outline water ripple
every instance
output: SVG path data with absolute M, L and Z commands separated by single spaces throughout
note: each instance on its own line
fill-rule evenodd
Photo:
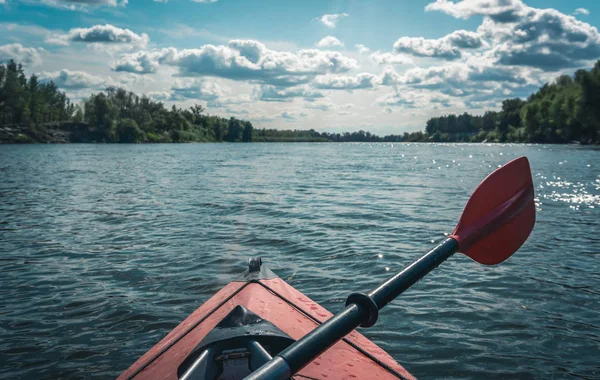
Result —
M 378 325 L 363 332 L 420 378 L 474 379 L 479 378 L 600 378 L 600 325 L 597 313 L 600 308 L 600 178 L 597 149 L 574 146 L 434 144 L 394 144 L 251 144 L 3 146 L 0 150 L 0 269 L 2 273 L 0 292 L 0 378 L 111 378 L 120 373 L 203 302 L 244 270 L 246 257 L 260 255 L 281 277 L 332 311 L 340 310 L 349 291 L 370 289 L 442 240 L 451 230 L 473 188 L 489 171 L 520 155 L 529 156 L 534 174 L 538 223 L 527 244 L 501 267 L 483 267 L 458 254 L 382 311 Z

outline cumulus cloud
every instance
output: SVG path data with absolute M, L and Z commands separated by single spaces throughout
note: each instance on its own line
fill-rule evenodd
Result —
M 327 36 L 317 42 L 316 46 L 321 48 L 330 47 L 343 47 L 344 45 L 340 40 L 333 36 Z
M 312 86 L 319 89 L 336 90 L 349 90 L 373 88 L 378 82 L 378 78 L 376 75 L 369 73 L 361 73 L 355 76 L 337 75 L 330 75 L 332 74 L 317 76 Z
M 597 29 L 589 24 L 579 21 L 572 16 L 566 15 L 554 9 L 542 9 L 528 8 L 523 10 L 518 20 L 510 23 L 498 23 L 490 19 L 485 20 L 479 28 L 480 33 L 493 40 L 495 47 L 493 51 L 499 63 L 506 65 L 514 65 L 535 67 L 549 71 L 555 71 L 565 68 L 583 66 L 587 60 L 594 60 L 600 57 L 600 34 Z
M 200 3 L 214 3 L 218 1 L 216 0 L 192 0 L 193 2 Z M 166 1 L 168 0 L 164 0 Z
M 335 28 L 339 20 L 344 17 L 350 16 L 346 13 L 342 13 L 340 14 L 325 14 L 319 18 L 318 18 L 321 23 L 326 26 L 330 28 Z
M 476 57 L 471 60 L 459 63 L 453 62 L 442 65 L 423 68 L 418 67 L 412 68 L 400 74 L 395 71 L 391 66 L 387 67 L 381 77 L 381 84 L 385 86 L 392 86 L 403 91 L 396 90 L 400 93 L 418 91 L 425 91 L 447 100 L 451 98 L 455 99 L 459 98 L 466 103 L 498 101 L 509 96 L 526 96 L 541 85 L 540 80 L 533 78 L 539 78 L 541 72 L 529 68 L 517 67 L 506 67 L 497 65 L 492 61 L 486 61 Z M 438 102 L 440 107 L 445 107 L 446 102 Z M 430 96 L 430 102 L 434 102 L 435 97 Z M 387 103 L 394 103 L 388 99 Z
M 26 65 L 36 66 L 42 63 L 42 58 L 40 52 L 44 50 L 42 49 L 31 48 L 25 47 L 18 43 L 13 43 L 15 44 L 0 45 L 0 62 L 5 62 L 11 59 L 17 62 L 22 63 Z
M 303 111 L 285 111 L 280 114 L 280 118 L 281 117 L 288 120 L 296 120 L 299 118 L 305 117 L 309 114 Z
M 115 84 L 111 77 L 105 78 L 93 75 L 86 72 L 78 71 L 72 71 L 64 68 L 63 70 L 55 72 L 42 72 L 38 74 L 38 76 L 41 82 L 48 82 L 52 81 L 59 88 L 67 90 L 81 90 L 85 89 L 96 90 L 103 90 L 107 87 L 116 85 Z
M 347 57 L 338 52 L 326 51 L 311 49 L 294 52 L 278 51 L 269 49 L 262 43 L 252 40 L 233 40 L 227 45 L 205 45 L 198 49 L 190 49 L 178 50 L 173 47 L 155 51 L 143 51 L 123 55 L 112 64 L 113 70 L 120 71 L 127 71 L 141 74 L 155 72 L 159 65 L 164 64 L 177 67 L 181 76 L 205 76 L 220 77 L 240 81 L 251 81 L 261 84 L 268 84 L 276 86 L 291 86 L 309 83 L 316 75 L 330 73 L 343 73 L 357 67 L 357 62 L 353 59 Z
M 104 6 L 109 7 L 125 6 L 128 4 L 128 0 L 120 0 L 122 1 L 114 0 L 41 0 L 42 4 L 53 7 L 58 8 L 73 10 L 84 10 L 91 7 L 100 7 Z
M 478 33 L 464 30 L 458 30 L 439 39 L 426 39 L 422 37 L 402 37 L 394 43 L 394 48 L 396 52 L 410 54 L 414 56 L 440 58 L 450 60 L 461 58 L 462 54 L 460 49 L 476 49 L 483 46 L 484 42 Z
M 68 45 L 73 42 L 79 43 L 127 45 L 131 45 L 141 47 L 145 47 L 149 41 L 148 35 L 144 33 L 137 34 L 128 29 L 124 29 L 108 24 L 104 25 L 96 25 L 89 28 L 75 28 L 64 34 L 54 35 L 48 38 L 46 42 L 59 45 Z
M 372 61 L 380 65 L 397 64 L 414 64 L 414 61 L 409 57 L 402 55 L 390 53 L 383 53 L 378 51 L 371 54 L 370 57 Z
M 376 99 L 376 104 L 383 107 L 390 106 L 400 107 L 407 108 L 416 108 L 417 102 L 414 93 L 401 93 L 396 91 L 384 95 Z
M 163 59 L 163 51 L 155 52 L 149 52 L 142 51 L 123 55 L 118 59 L 110 63 L 112 70 L 119 72 L 127 72 L 137 74 L 146 74 L 155 73 Z
M 355 47 L 358 51 L 361 54 L 365 54 L 370 52 L 370 49 L 364 45 L 362 44 L 356 44 Z
M 156 101 L 166 101 L 170 100 L 171 96 L 171 93 L 166 91 L 156 91 L 152 92 L 149 92 L 148 95 L 150 98 Z
M 268 101 L 287 102 L 293 100 L 293 98 L 302 98 L 306 101 L 312 102 L 316 99 L 325 97 L 321 92 L 313 90 L 305 86 L 301 86 L 283 89 L 279 89 L 274 86 L 267 85 L 265 86 L 260 86 L 259 91 L 255 97 L 262 101 Z
M 434 109 L 447 108 L 457 104 L 450 96 L 442 94 L 438 94 L 422 91 L 403 91 L 400 89 L 382 96 L 376 99 L 375 104 L 384 108 L 384 112 L 389 113 L 393 112 L 394 108 L 409 109 L 432 107 Z
M 521 0 L 460 0 L 456 2 L 447 0 L 437 0 L 433 3 L 428 4 L 425 8 L 426 11 L 440 11 L 456 18 L 461 18 L 466 19 L 476 15 L 481 15 L 489 17 L 494 20 L 500 22 L 507 22 L 516 20 L 518 12 L 525 7 Z
M 177 80 L 172 88 L 171 96 L 170 100 L 180 100 L 193 99 L 209 101 L 213 102 L 222 97 L 226 96 L 229 91 L 214 81 L 197 80 L 189 81 L 185 81 Z
M 215 81 L 211 81 L 203 79 L 186 80 L 180 79 L 176 79 L 171 87 L 170 91 L 155 91 L 148 94 L 152 99 L 159 101 L 180 101 L 193 100 L 206 101 L 209 107 L 221 107 L 228 105 L 247 103 L 253 101 L 249 94 L 234 94 L 231 88 Z
M 335 108 L 335 104 L 331 102 L 309 102 L 304 105 L 304 107 L 310 109 L 314 109 L 322 111 L 327 111 L 333 108 Z
M 590 13 L 590 11 L 588 9 L 584 8 L 577 8 L 574 12 L 575 15 L 589 15 Z
M 496 62 L 503 65 L 533 67 L 549 71 L 556 71 L 567 68 L 584 66 L 590 61 L 600 57 L 600 34 L 597 28 L 587 23 L 578 20 L 555 9 L 540 9 L 527 6 L 521 0 L 464 0 L 456 2 L 439 0 L 426 6 L 426 10 L 437 10 L 459 18 L 467 18 L 477 15 L 483 16 L 484 20 L 477 31 L 481 38 L 490 41 Z

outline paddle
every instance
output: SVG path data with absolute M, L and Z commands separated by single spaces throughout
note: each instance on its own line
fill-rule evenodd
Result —
M 346 308 L 281 352 L 277 356 L 248 376 L 246 380 L 270 379 L 287 379 L 299 371 L 326 350 L 358 326 L 370 327 L 377 321 L 378 311 L 456 252 L 463 253 L 479 263 L 489 265 L 497 264 L 507 259 L 525 242 L 532 230 L 535 222 L 534 190 L 529 163 L 526 157 L 520 157 L 499 168 L 482 181 L 472 194 L 453 233 L 439 245 L 396 275 L 368 294 L 358 293 L 351 294 L 346 301 Z

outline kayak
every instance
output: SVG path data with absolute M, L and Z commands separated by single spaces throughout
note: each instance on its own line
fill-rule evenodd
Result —
M 332 317 L 331 313 L 291 286 L 262 264 L 260 258 L 251 258 L 249 262 L 249 267 L 242 277 L 229 283 L 202 305 L 152 348 L 120 375 L 118 379 L 224 379 L 233 380 L 242 379 L 260 367 L 281 351 Z M 294 379 L 414 379 L 414 377 L 382 349 L 355 330 L 335 344 L 292 377 Z
M 199 308 L 122 374 L 119 379 L 237 380 L 334 379 L 414 379 L 411 375 L 387 353 L 355 330 L 358 326 L 371 327 L 376 323 L 380 310 L 457 252 L 483 265 L 497 265 L 511 257 L 527 240 L 535 224 L 534 186 L 528 159 L 520 156 L 497 169 L 479 184 L 469 199 L 452 234 L 427 253 L 368 293 L 352 293 L 347 297 L 345 308 L 335 316 L 288 284 L 263 265 L 260 258 L 250 259 L 248 269 L 242 278 L 228 284 Z

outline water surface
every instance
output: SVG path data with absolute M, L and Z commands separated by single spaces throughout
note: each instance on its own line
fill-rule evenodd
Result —
M 600 150 L 573 146 L 432 144 L 324 144 L 67 145 L 0 146 L 0 378 L 110 378 L 118 375 L 202 303 L 244 269 L 247 256 L 260 256 L 281 277 L 329 310 L 337 312 L 350 292 L 368 290 L 427 251 L 451 231 L 473 189 L 492 169 L 522 154 L 530 157 L 536 189 L 538 223 L 529 241 L 516 255 L 498 267 L 483 267 L 458 254 L 382 311 L 378 324 L 365 332 L 418 378 L 590 378 L 600 378 Z

